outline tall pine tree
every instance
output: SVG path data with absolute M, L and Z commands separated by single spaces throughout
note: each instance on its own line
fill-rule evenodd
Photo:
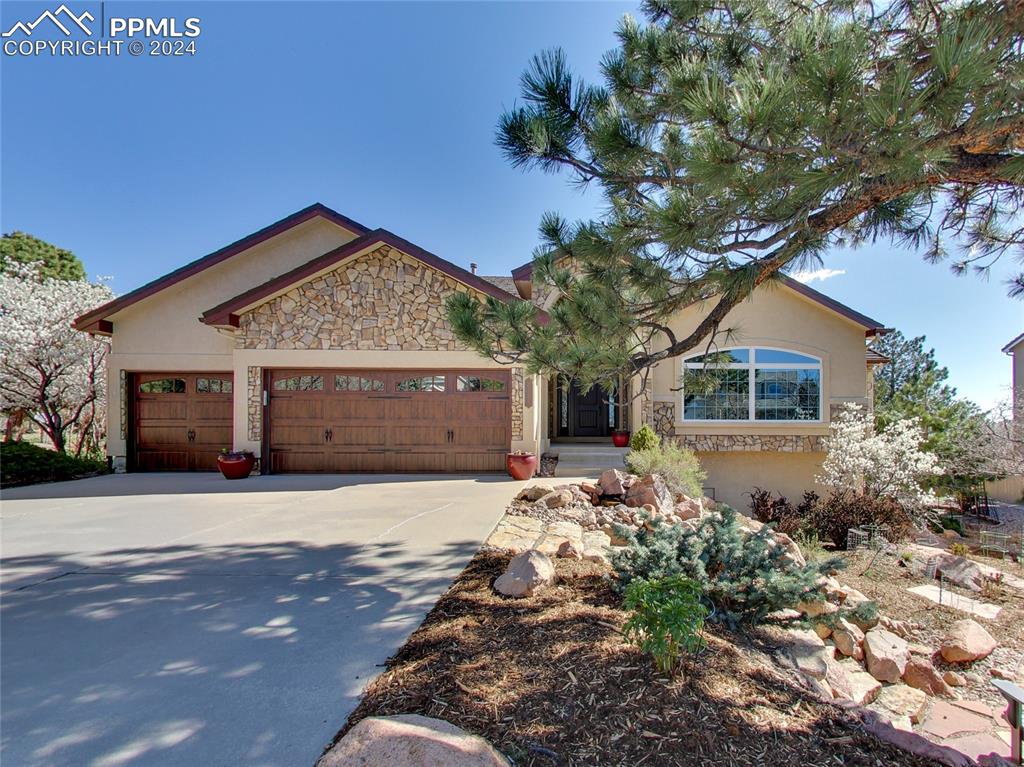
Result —
M 832 246 L 882 239 L 920 250 L 929 261 L 949 260 L 955 271 L 983 270 L 1024 241 L 1019 213 L 1024 196 L 1024 6 L 1017 0 L 974 2 L 897 0 L 893 2 L 761 0 L 650 0 L 644 4 L 645 24 L 626 16 L 618 30 L 619 45 L 602 59 L 603 86 L 582 83 L 573 75 L 562 51 L 537 55 L 521 77 L 522 103 L 501 116 L 496 141 L 514 166 L 567 173 L 574 184 L 599 186 L 608 210 L 600 220 L 569 222 L 552 213 L 541 220 L 541 243 L 534 257 L 534 282 L 560 297 L 541 323 L 528 303 L 481 302 L 462 294 L 450 300 L 447 313 L 459 339 L 486 356 L 580 378 L 583 385 L 637 372 L 689 351 L 726 331 L 725 315 L 756 288 L 788 269 L 816 265 Z M 680 308 L 702 299 L 709 302 L 701 323 L 684 337 L 675 337 L 667 322 Z M 1011 280 L 1010 293 L 1024 295 L 1024 273 Z

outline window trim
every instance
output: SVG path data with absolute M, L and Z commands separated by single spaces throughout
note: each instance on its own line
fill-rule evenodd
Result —
M 685 414 L 685 387 L 681 384 L 680 389 L 678 422 L 683 424 L 712 425 L 720 426 L 724 424 L 767 425 L 821 425 L 824 421 L 824 363 L 821 357 L 791 348 L 768 346 L 740 346 L 736 345 L 716 349 L 717 353 L 743 349 L 749 351 L 749 363 L 729 363 L 717 366 L 724 369 L 746 369 L 748 373 L 748 417 L 744 419 L 686 419 Z M 778 420 L 756 419 L 756 373 L 757 369 L 766 370 L 816 370 L 819 374 L 819 397 L 817 418 L 804 420 Z M 809 358 L 817 361 L 812 363 L 777 363 L 773 362 L 757 363 L 757 350 L 788 352 Z M 680 363 L 680 371 L 681 383 L 687 369 L 705 369 L 705 363 L 689 363 L 685 357 Z M 708 352 L 703 351 L 690 356 L 690 358 L 702 356 Z

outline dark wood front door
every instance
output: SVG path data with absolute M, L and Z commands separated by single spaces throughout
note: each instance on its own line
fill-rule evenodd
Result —
M 205 373 L 133 373 L 134 459 L 132 469 L 139 471 L 217 471 L 217 455 L 221 449 L 232 447 L 232 396 L 233 382 L 231 373 L 209 372 Z
M 595 385 L 586 392 L 582 392 L 574 380 L 568 390 L 568 411 L 571 430 L 569 436 L 582 437 L 600 437 L 609 435 L 607 395 L 600 386 Z
M 485 472 L 502 470 L 511 439 L 510 377 L 507 371 L 383 370 L 313 370 L 272 370 L 269 375 L 269 430 L 270 470 L 274 472 Z

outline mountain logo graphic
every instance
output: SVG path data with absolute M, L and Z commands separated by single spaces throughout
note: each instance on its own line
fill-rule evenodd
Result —
M 18 21 L 8 31 L 1 33 L 4 38 L 13 36 L 18 30 L 26 36 L 31 36 L 36 28 L 45 20 L 49 20 L 67 36 L 72 35 L 71 22 L 88 35 L 93 35 L 91 30 L 83 21 L 93 22 L 96 18 L 88 11 L 76 16 L 65 4 L 61 4 L 55 11 L 46 10 L 33 21 L 28 23 Z M 61 23 L 63 18 L 66 23 Z

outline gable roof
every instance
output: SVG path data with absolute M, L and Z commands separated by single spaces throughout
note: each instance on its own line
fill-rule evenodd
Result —
M 248 290 L 204 312 L 200 320 L 209 325 L 238 326 L 237 313 L 347 259 L 362 253 L 370 248 L 387 245 L 413 257 L 427 265 L 480 292 L 494 297 L 502 301 L 517 300 L 517 297 L 485 279 L 446 260 L 384 229 L 376 229 L 363 235 L 264 283 Z
M 314 218 L 321 217 L 359 235 L 363 235 L 370 230 L 361 224 L 320 203 L 315 203 L 213 252 L 208 254 L 78 317 L 73 323 L 74 328 L 82 331 L 109 334 L 113 329 L 107 317 L 204 270 Z
M 778 272 L 775 276 L 782 284 L 798 293 L 844 317 L 864 327 L 868 335 L 878 335 L 890 331 L 883 324 L 796 280 L 782 272 Z M 513 280 L 517 282 L 528 281 L 532 278 L 532 261 L 518 266 L 512 270 Z
M 1011 353 L 1012 349 L 1023 341 L 1024 341 L 1024 332 L 1012 340 L 1002 348 L 1002 352 L 1007 354 Z

